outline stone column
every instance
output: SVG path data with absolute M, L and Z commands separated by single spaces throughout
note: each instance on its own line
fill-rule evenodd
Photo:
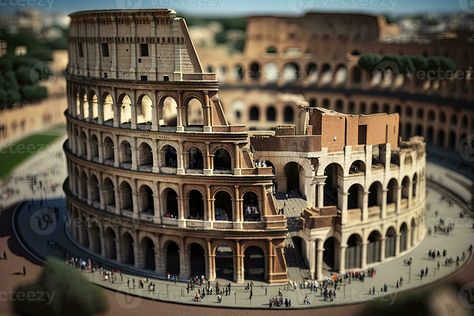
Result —
M 153 219 L 154 223 L 159 224 L 161 224 L 161 198 L 159 192 L 159 184 L 158 182 L 155 186 L 155 190 L 153 194 L 154 206 L 154 217 Z
M 212 163 L 212 159 L 210 151 L 210 143 L 208 142 L 206 142 L 206 151 L 204 154 L 205 156 L 203 157 L 205 165 L 203 171 L 203 173 L 204 175 L 208 175 L 212 174 L 212 170 L 213 168 Z
M 382 189 L 382 197 L 381 214 L 381 218 L 384 219 L 386 218 L 387 206 L 387 195 L 388 189 L 384 189 L 386 188 Z
M 120 195 L 121 193 L 119 187 L 118 181 L 118 177 L 116 176 L 114 176 L 114 189 L 113 189 L 115 201 L 115 214 L 119 215 L 121 214 L 122 206 L 120 203 Z
M 114 103 L 112 104 L 114 111 L 113 127 L 119 128 L 118 127 L 120 126 L 121 114 L 121 106 L 118 104 L 116 99 L 114 99 Z
M 240 241 L 236 241 L 235 248 L 236 248 L 236 252 L 234 256 L 234 262 L 235 266 L 234 273 L 234 281 L 237 283 L 243 283 L 244 281 L 244 254 L 242 253 Z
M 267 265 L 266 270 L 267 268 L 266 277 L 266 281 L 269 282 L 273 279 L 274 265 L 274 258 L 275 256 L 274 251 L 274 247 L 271 240 L 268 241 L 268 246 L 267 250 L 268 254 L 267 259 Z
M 178 147 L 177 160 L 178 158 L 177 165 L 177 174 L 184 174 L 185 172 L 185 168 L 183 160 L 183 154 L 184 148 L 183 150 L 183 145 L 182 141 L 179 141 L 178 143 Z
M 395 256 L 398 256 L 400 252 L 400 235 L 397 231 L 395 242 Z
M 98 112 L 98 124 L 102 125 L 104 121 L 104 103 L 100 95 L 97 96 Z
M 138 239 L 138 233 L 135 233 L 134 236 L 133 244 L 134 260 L 134 267 L 137 268 L 141 268 L 142 259 L 141 257 L 141 253 L 139 248 Z
M 234 143 L 234 152 L 235 162 L 234 169 L 233 171 L 234 175 L 240 175 L 241 173 L 241 155 L 240 148 L 238 143 Z
M 132 137 L 130 147 L 131 145 L 131 156 L 132 154 L 131 161 L 131 170 L 137 170 L 138 168 L 138 160 L 137 149 L 136 138 L 134 137 Z
M 412 195 L 413 191 L 413 185 L 412 181 L 414 180 L 410 179 L 409 183 L 408 192 L 408 202 L 407 207 L 409 208 L 411 207 L 413 203 L 413 199 Z
M 104 231 L 103 226 L 101 223 L 99 226 L 100 241 L 101 249 L 101 256 L 105 257 L 106 255 L 105 242 L 104 235 Z
M 130 103 L 131 109 L 131 129 L 137 129 L 137 112 L 136 105 L 137 107 L 136 100 L 136 92 L 134 89 L 131 96 L 131 105 Z
M 205 100 L 204 109 L 204 122 L 205 124 L 203 130 L 206 133 L 211 133 L 212 131 L 211 113 L 211 109 L 208 91 L 204 91 L 204 102 Z
M 324 189 L 325 181 L 326 177 L 324 176 L 322 177 L 318 177 L 317 188 L 317 206 L 318 208 L 322 208 L 324 205 Z
M 137 181 L 136 179 L 132 179 L 132 206 L 133 218 L 138 219 L 140 215 L 139 212 L 138 198 L 137 189 Z
M 361 259 L 361 268 L 364 270 L 367 264 L 367 243 L 365 240 L 362 244 Z
M 347 223 L 347 219 L 348 201 L 348 197 L 349 193 L 342 190 L 338 188 L 337 190 L 338 192 L 338 203 L 341 207 L 341 221 L 342 225 L 348 224 Z
M 213 203 L 210 190 L 210 186 L 206 184 L 206 208 L 204 214 L 204 227 L 210 230 L 213 226 L 214 217 L 213 214 L 214 214 L 213 209 Z
M 161 247 L 157 250 L 155 250 L 155 256 L 158 255 L 159 259 L 160 260 L 156 261 L 156 272 L 161 275 L 165 275 L 166 273 L 166 250 Z
M 385 259 L 385 246 L 386 238 L 384 237 L 383 236 L 380 240 L 381 245 L 380 248 L 380 260 L 382 263 Z
M 211 242 L 208 240 L 206 240 L 206 246 L 207 250 L 208 262 L 206 273 L 207 280 L 214 281 L 216 277 L 215 264 L 215 256 L 212 252 Z
M 183 246 L 183 250 L 180 251 L 180 278 L 183 278 L 187 280 L 190 278 L 191 270 L 189 257 L 190 255 L 188 250 L 184 250 L 184 248 Z
M 341 274 L 345 272 L 345 257 L 347 245 L 342 245 L 341 243 L 340 247 L 339 256 L 339 269 L 338 269 Z
M 365 191 L 363 192 L 362 209 L 362 221 L 366 221 L 368 218 L 368 199 L 369 191 Z
M 116 258 L 117 262 L 121 263 L 122 262 L 121 258 L 122 259 L 121 249 L 120 238 L 119 236 L 115 236 L 117 237 L 112 241 L 115 243 L 116 253 Z
M 322 274 L 323 266 L 323 262 L 324 248 L 323 241 L 320 239 L 318 239 L 317 242 L 317 254 L 316 273 L 316 279 L 318 280 L 322 280 L 323 278 L 323 272 Z
M 242 209 L 240 195 L 240 191 L 239 186 L 234 186 L 234 193 L 233 214 L 233 228 L 236 229 L 242 229 L 243 225 L 242 221 L 243 219 Z
M 182 132 L 184 131 L 183 120 L 183 108 L 182 91 L 179 91 L 178 93 L 177 116 L 177 122 L 176 131 L 178 132 Z
M 114 135 L 114 167 L 118 168 L 120 164 L 120 150 L 119 137 L 116 133 L 116 135 Z
M 185 212 L 184 202 L 183 191 L 182 185 L 179 185 L 178 194 L 178 227 L 186 227 Z
M 398 214 L 400 213 L 401 203 L 402 190 L 402 186 L 400 184 L 397 188 L 396 205 L 396 214 Z
M 307 264 L 309 268 L 311 277 L 315 277 L 316 265 L 316 257 L 317 255 L 316 242 L 315 240 L 311 240 L 309 241 L 305 241 L 307 244 L 306 250 L 306 254 Z

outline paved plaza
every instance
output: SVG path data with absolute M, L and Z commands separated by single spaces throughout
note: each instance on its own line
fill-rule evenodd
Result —
M 417 248 L 407 254 L 376 266 L 376 274 L 373 278 L 367 277 L 364 282 L 347 279 L 336 291 L 336 297 L 332 302 L 324 301 L 319 291 L 313 293 L 308 289 L 301 289 L 299 285 L 295 289 L 284 286 L 270 286 L 264 283 L 254 282 L 252 300 L 244 285 L 232 283 L 231 295 L 223 297 L 222 303 L 218 303 L 216 295 L 206 296 L 201 302 L 194 302 L 195 289 L 188 292 L 184 282 L 173 282 L 154 278 L 130 267 L 119 265 L 113 266 L 123 271 L 122 278 L 116 273 L 114 282 L 104 281 L 99 272 L 84 272 L 85 276 L 93 282 L 115 291 L 130 293 L 134 296 L 115 295 L 117 302 L 128 309 L 142 300 L 135 296 L 142 296 L 152 299 L 191 304 L 248 308 L 268 308 L 269 299 L 278 295 L 279 290 L 283 291 L 283 298 L 291 299 L 292 308 L 299 308 L 354 303 L 374 299 L 395 300 L 398 292 L 426 285 L 451 274 L 467 262 L 469 255 L 468 248 L 470 244 L 474 244 L 474 235 L 472 219 L 459 217 L 462 205 L 450 202 L 449 193 L 429 188 L 427 217 L 426 224 L 433 227 L 442 218 L 447 223 L 454 223 L 454 231 L 448 235 L 430 233 Z M 56 244 L 83 258 L 90 258 L 107 266 L 103 259 L 89 254 L 67 237 L 64 229 L 65 209 L 61 185 L 65 177 L 65 168 L 61 148 L 62 141 L 58 141 L 44 152 L 32 158 L 17 170 L 8 183 L 4 183 L 1 189 L 4 196 L 3 202 L 8 205 L 20 200 L 27 199 L 16 212 L 16 230 L 23 243 L 33 255 L 45 257 L 58 254 L 57 248 L 50 245 Z M 433 179 L 461 195 L 465 195 L 463 181 L 469 181 L 459 175 L 455 178 L 446 176 L 447 170 L 441 167 L 429 164 L 428 173 Z M 459 266 L 455 263 L 445 266 L 445 258 L 440 259 L 440 269 L 436 268 L 438 260 L 429 259 L 427 254 L 430 249 L 447 250 L 447 258 L 452 257 L 456 262 L 456 257 L 465 253 L 465 261 L 460 260 Z M 144 280 L 145 276 L 157 285 L 154 292 L 136 287 L 132 289 L 127 286 L 127 279 Z M 428 277 L 420 279 L 420 270 L 428 268 Z M 396 282 L 401 276 L 404 280 L 403 286 L 396 289 Z M 411 267 L 403 264 L 410 256 L 413 260 Z M 54 222 L 56 207 L 59 212 L 58 221 Z M 228 284 L 227 280 L 218 280 L 221 286 Z M 37 182 L 33 186 L 30 179 L 37 176 Z M 377 289 L 375 295 L 369 294 L 371 288 Z M 388 292 L 380 292 L 386 283 Z M 306 296 L 310 304 L 303 303 Z

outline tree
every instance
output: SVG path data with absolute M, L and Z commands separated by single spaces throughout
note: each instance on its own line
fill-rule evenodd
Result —
M 57 259 L 53 258 L 48 258 L 37 281 L 29 284 L 19 286 L 14 291 L 14 297 L 37 297 L 38 293 L 43 293 L 43 299 L 29 300 L 16 300 L 12 302 L 14 313 L 25 316 L 35 315 L 40 316 L 59 316 L 63 315 L 74 316 L 90 316 L 104 313 L 108 307 L 106 299 L 101 288 L 91 283 L 82 276 L 80 272 L 69 266 Z
M 377 54 L 364 54 L 359 58 L 358 65 L 361 69 L 368 70 L 366 71 L 372 72 L 376 66 L 380 61 L 381 57 Z
M 27 101 L 39 101 L 46 98 L 48 94 L 46 87 L 41 86 L 37 85 L 25 85 L 20 89 L 23 99 Z

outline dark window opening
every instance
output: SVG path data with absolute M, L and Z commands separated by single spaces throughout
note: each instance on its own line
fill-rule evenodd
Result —
M 109 57 L 109 51 L 108 44 L 106 43 L 101 43 L 102 58 L 103 57 Z
M 144 57 L 148 57 L 149 55 L 148 44 L 140 44 L 140 56 Z

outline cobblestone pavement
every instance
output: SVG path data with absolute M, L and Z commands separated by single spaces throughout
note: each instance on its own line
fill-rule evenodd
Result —
M 219 304 L 215 295 L 206 297 L 203 302 L 193 303 L 194 292 L 187 294 L 185 284 L 177 282 L 177 284 L 163 280 L 156 280 L 156 289 L 154 293 L 141 289 L 128 289 L 125 282 L 129 278 L 139 279 L 133 269 L 128 269 L 123 278 L 123 283 L 120 279 L 113 283 L 103 281 L 98 273 L 84 273 L 90 280 L 115 291 L 129 292 L 134 295 L 189 304 L 237 307 L 267 308 L 269 298 L 276 295 L 279 289 L 283 290 L 284 297 L 292 299 L 292 307 L 309 307 L 303 304 L 303 299 L 307 294 L 312 306 L 322 306 L 351 303 L 380 298 L 385 294 L 384 300 L 394 300 L 398 291 L 405 290 L 427 284 L 456 271 L 456 264 L 445 266 L 443 261 L 439 270 L 436 267 L 437 261 L 429 260 L 426 254 L 429 249 L 447 249 L 448 257 L 461 255 L 473 241 L 472 219 L 459 219 L 459 207 L 455 204 L 450 207 L 446 200 L 442 201 L 440 193 L 429 190 L 428 202 L 431 206 L 427 214 L 427 223 L 437 223 L 435 211 L 438 211 L 438 216 L 451 221 L 455 224 L 454 232 L 449 236 L 433 234 L 429 236 L 414 250 L 403 256 L 376 266 L 377 273 L 374 278 L 366 278 L 365 282 L 355 281 L 348 283 L 337 291 L 337 298 L 332 302 L 324 302 L 319 293 L 312 293 L 307 289 L 287 290 L 281 286 L 268 286 L 262 283 L 255 282 L 252 301 L 249 297 L 248 292 L 241 286 L 234 284 L 232 296 L 223 296 L 223 302 Z M 16 181 L 15 188 L 19 191 L 9 197 L 9 204 L 28 197 L 30 201 L 24 204 L 18 214 L 19 233 L 27 243 L 29 248 L 43 255 L 55 254 L 55 250 L 48 247 L 47 240 L 56 241 L 74 252 L 86 256 L 85 252 L 65 236 L 63 219 L 60 220 L 54 230 L 42 231 L 37 224 L 38 216 L 50 212 L 50 207 L 58 207 L 62 212 L 64 208 L 63 194 L 60 187 L 54 193 L 51 187 L 62 183 L 65 176 L 65 168 L 61 151 L 61 142 L 57 142 L 46 151 L 36 156 L 16 171 L 9 183 L 1 185 L 2 190 Z M 443 184 L 453 189 L 460 181 L 445 176 L 447 171 L 437 166 L 428 165 L 428 174 L 443 181 Z M 29 182 L 22 180 L 26 174 L 39 174 L 43 182 L 43 189 L 38 189 L 33 193 Z M 131 307 L 142 299 L 116 294 L 115 297 L 121 298 L 124 308 Z M 429 267 L 429 276 L 421 280 L 419 276 L 419 270 Z M 408 267 L 402 261 L 410 257 L 414 258 L 410 276 Z M 400 289 L 396 289 L 395 282 L 402 275 L 406 284 Z M 49 200 L 42 205 L 37 202 L 31 202 L 31 198 L 42 198 Z M 385 282 L 388 286 L 388 293 L 381 293 L 379 289 L 383 286 Z M 369 295 L 368 289 L 374 287 L 378 290 L 375 296 Z M 296 214 L 296 209 L 291 211 Z M 299 200 L 294 204 L 300 204 Z

